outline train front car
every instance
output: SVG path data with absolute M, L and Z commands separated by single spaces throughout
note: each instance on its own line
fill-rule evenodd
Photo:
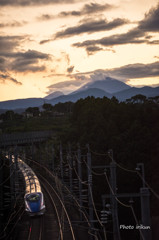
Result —
M 45 211 L 45 206 L 43 197 L 43 193 L 41 192 L 33 192 L 35 193 L 27 194 L 26 194 L 24 198 L 25 200 L 25 209 L 26 211 L 30 216 L 43 215 Z
M 25 205 L 25 209 L 29 216 L 34 216 L 43 215 L 45 211 L 45 206 L 43 194 L 41 190 L 41 187 L 39 181 L 37 177 L 31 168 L 25 163 L 20 159 L 18 159 L 18 165 L 24 177 L 25 181 L 25 194 L 24 199 Z

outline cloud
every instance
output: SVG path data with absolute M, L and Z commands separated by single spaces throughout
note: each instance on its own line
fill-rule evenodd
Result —
M 25 40 L 26 36 L 0 36 L 0 56 L 1 54 L 6 52 L 7 53 L 15 51 L 18 46 L 19 46 L 21 42 Z
M 0 73 L 0 81 L 4 83 L 9 80 L 10 81 L 11 81 L 16 84 L 18 85 L 22 85 L 22 83 L 18 81 L 14 78 L 13 78 L 8 74 Z
M 107 76 L 116 78 L 122 80 L 123 82 L 127 82 L 128 79 L 142 78 L 153 77 L 158 77 L 159 75 L 159 61 L 158 61 L 156 62 L 155 62 L 147 64 L 138 63 L 134 64 L 125 65 L 118 68 L 108 69 L 99 69 L 91 72 L 81 73 L 76 74 L 76 78 L 78 75 L 78 77 L 82 76 L 86 79 L 90 81 L 102 80 L 106 78 Z
M 153 8 L 147 13 L 142 21 L 139 21 L 137 27 L 134 28 L 125 33 L 111 35 L 109 36 L 94 40 L 87 40 L 83 42 L 78 42 L 73 44 L 72 46 L 77 47 L 82 47 L 86 49 L 87 52 L 88 47 L 97 48 L 99 47 L 99 51 L 101 47 L 111 47 L 116 45 L 133 44 L 140 44 L 144 43 L 149 44 L 159 44 L 159 40 L 151 40 L 152 36 L 148 34 L 151 32 L 158 32 L 159 30 L 159 5 L 158 3 L 157 7 Z M 67 32 L 63 32 L 63 34 L 67 34 Z M 93 55 L 93 50 L 92 53 Z
M 44 71 L 46 69 L 45 65 L 39 65 L 39 63 L 37 59 L 25 59 L 21 58 L 23 59 L 17 59 L 14 61 L 12 63 L 10 67 L 10 71 L 11 70 L 18 72 L 35 72 Z
M 51 55 L 43 53 L 33 50 L 29 50 L 25 52 L 21 52 L 13 53 L 12 52 L 11 57 L 13 57 L 13 60 L 10 65 L 10 69 L 14 71 L 23 72 L 29 71 L 32 72 L 44 71 L 46 67 L 45 66 L 44 64 L 40 65 L 40 60 L 44 60 L 42 62 L 45 60 L 49 60 Z
M 51 20 L 55 18 L 55 16 L 50 14 L 43 14 L 40 16 L 36 18 L 41 21 L 46 21 Z
M 74 89 L 78 89 L 76 88 L 79 87 L 84 83 L 82 81 L 70 80 L 68 81 L 64 81 L 54 84 L 50 85 L 46 88 L 48 88 L 48 91 L 46 93 L 48 94 L 58 90 L 64 91 L 66 93 L 70 92 Z
M 140 63 L 125 65 L 118 68 L 108 69 L 98 69 L 94 71 L 79 73 L 72 74 L 70 77 L 75 80 L 64 81 L 53 84 L 47 87 L 48 89 L 48 94 L 53 92 L 56 91 L 60 90 L 66 93 L 68 93 L 76 90 L 84 85 L 84 84 L 100 80 L 105 80 L 107 76 L 108 77 L 111 77 L 119 80 L 123 82 L 127 82 L 131 79 L 139 79 L 153 77 L 158 77 L 159 75 L 159 61 L 154 63 L 144 64 Z
M 134 43 L 136 44 L 148 42 L 148 40 L 145 40 L 143 37 L 147 36 L 146 35 L 145 33 L 140 31 L 138 28 L 134 28 L 126 33 L 121 34 L 117 34 L 106 37 L 100 39 L 94 40 L 87 40 L 83 42 L 78 42 L 73 44 L 74 47 L 84 47 L 87 49 L 88 46 L 92 46 L 92 47 L 97 45 L 98 46 L 110 47 L 116 45 L 130 44 Z
M 79 11 L 75 10 L 71 11 L 63 11 L 58 14 L 59 15 L 47 14 L 42 14 L 41 16 L 37 17 L 38 20 L 43 21 L 48 21 L 54 19 L 58 17 L 63 18 L 72 16 L 75 17 L 83 16 L 87 15 L 87 16 L 92 14 L 96 14 L 96 13 L 105 11 L 114 8 L 114 6 L 109 4 L 90 3 L 89 4 L 85 4 Z
M 86 51 L 88 55 L 91 55 L 97 52 L 104 50 L 103 48 L 93 45 L 88 46 L 86 47 Z
M 11 27 L 20 27 L 25 25 L 26 24 L 28 23 L 25 21 L 21 22 L 13 21 L 14 22 L 6 23 L 0 23 L 0 28 Z
M 71 66 L 67 68 L 67 72 L 69 73 L 72 73 L 73 72 L 74 66 Z
M 128 23 L 129 21 L 125 19 L 122 19 L 118 18 L 108 22 L 108 21 L 103 19 L 97 20 L 92 20 L 92 19 L 87 22 L 80 24 L 77 26 L 66 28 L 65 30 L 57 32 L 55 35 L 55 39 L 62 38 L 79 35 L 79 34 L 88 33 L 92 33 L 102 31 L 106 31 L 111 30 L 115 28 L 123 25 Z
M 33 50 L 23 51 L 19 51 L 20 46 L 21 42 L 25 40 L 25 36 L 0 36 L 0 70 L 4 72 L 9 71 L 24 72 L 28 71 L 33 72 L 41 71 L 45 70 L 45 65 L 42 63 L 45 61 L 49 61 L 52 57 L 48 54 Z
M 122 67 L 113 69 L 109 72 L 117 76 L 124 78 L 128 78 L 132 79 L 137 78 L 156 77 L 159 76 L 159 61 L 156 62 L 148 64 L 143 64 L 139 63 L 135 64 L 126 65 Z
M 138 28 L 142 30 L 142 31 L 149 32 L 158 32 L 159 30 L 159 5 L 158 3 L 157 7 L 155 7 L 151 9 L 150 10 L 146 15 L 145 13 L 145 18 L 141 21 L 139 23 Z
M 107 4 L 108 3 L 104 4 L 94 3 L 88 3 L 90 4 L 85 4 L 81 10 L 79 11 L 73 10 L 75 11 L 64 11 L 58 14 L 60 15 L 57 15 L 61 17 L 74 16 L 80 16 L 93 14 L 98 12 L 102 12 L 106 10 L 111 10 L 109 9 L 113 8 L 113 5 Z
M 29 6 L 37 6 L 41 5 L 54 4 L 71 3 L 74 3 L 79 1 L 77 0 L 0 0 L 0 6 L 24 6 L 22 7 Z

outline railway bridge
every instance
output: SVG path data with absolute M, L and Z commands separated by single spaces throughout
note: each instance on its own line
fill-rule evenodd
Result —
M 34 131 L 30 132 L 14 133 L 7 133 L 9 134 L 3 133 L 5 134 L 0 134 L 0 148 L 3 148 L 11 146 L 17 146 L 29 144 L 41 142 L 45 141 L 49 138 L 52 138 L 54 135 L 53 131 Z

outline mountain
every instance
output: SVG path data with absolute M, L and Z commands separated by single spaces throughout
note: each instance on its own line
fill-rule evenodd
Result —
M 25 111 L 26 108 L 31 107 L 40 107 L 45 103 L 49 103 L 53 105 L 60 102 L 63 103 L 67 101 L 70 101 L 75 102 L 79 99 L 81 98 L 85 98 L 88 96 L 101 97 L 105 96 L 109 98 L 113 97 L 112 96 L 111 94 L 107 93 L 103 90 L 99 89 L 92 88 L 79 92 L 75 93 L 71 95 L 62 95 L 58 97 L 54 98 L 50 100 L 41 98 L 34 98 L 22 99 L 12 100 L 0 102 L 0 109 L 11 110 L 19 109 L 23 109 Z
M 138 95 L 136 94 L 141 94 L 147 97 L 152 97 L 159 96 L 159 87 L 154 88 L 146 86 L 145 87 L 139 88 L 132 87 L 132 88 L 122 91 L 114 93 L 113 96 L 115 96 L 119 101 L 123 101 L 132 97 L 133 96 Z
M 64 93 L 60 91 L 56 91 L 50 94 L 45 97 L 44 98 L 48 100 L 58 97 L 64 95 Z
M 11 100 L 0 102 L 0 109 L 8 109 L 12 110 L 14 109 L 23 108 L 34 107 L 42 105 L 46 102 L 43 98 L 28 98 L 26 99 L 21 99 Z
M 107 77 L 103 80 L 100 80 L 88 83 L 83 86 L 74 92 L 78 92 L 91 88 L 96 88 L 101 89 L 107 92 L 108 93 L 112 93 L 110 94 L 117 92 L 129 89 L 131 88 L 130 86 L 116 79 L 110 78 L 111 77 Z
M 60 102 L 63 103 L 69 101 L 75 102 L 79 99 L 81 98 L 85 98 L 89 96 L 99 97 L 101 98 L 105 96 L 109 98 L 113 98 L 111 97 L 114 96 L 120 101 L 124 101 L 129 98 L 138 94 L 141 94 L 146 96 L 147 97 L 152 97 L 159 96 L 159 87 L 154 88 L 150 87 L 143 87 L 141 88 L 131 87 L 126 84 L 115 79 L 109 78 L 108 77 L 104 80 L 101 80 L 90 83 L 85 84 L 84 86 L 80 88 L 76 91 L 71 93 L 72 94 L 65 95 L 61 92 L 55 92 L 49 95 L 44 98 L 34 98 L 22 99 L 12 100 L 0 102 L 0 110 L 4 110 L 25 111 L 26 108 L 31 107 L 41 107 L 45 103 L 49 103 L 53 105 L 54 105 Z
M 77 100 L 81 98 L 85 98 L 89 96 L 99 97 L 101 98 L 105 96 L 109 98 L 110 98 L 113 96 L 109 93 L 108 93 L 101 89 L 95 88 L 89 88 L 89 89 L 82 91 L 78 92 L 74 92 L 74 93 L 68 95 L 60 96 L 49 101 L 53 105 L 60 102 L 62 103 L 68 101 L 76 102 Z

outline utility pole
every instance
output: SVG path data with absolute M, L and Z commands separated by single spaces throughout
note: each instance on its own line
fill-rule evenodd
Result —
M 14 181 L 15 186 L 14 191 L 15 189 L 15 197 L 18 197 L 16 195 L 18 191 L 19 187 L 18 176 L 18 158 L 17 145 L 14 152 L 14 164 L 15 178 L 15 183 Z
M 145 177 L 144 164 L 142 163 L 138 163 L 137 166 L 136 170 L 139 171 L 141 170 L 142 182 L 142 188 L 140 188 L 140 192 L 141 208 L 141 220 L 143 227 L 149 228 L 147 229 L 141 229 L 141 231 L 144 237 L 144 240 L 151 240 L 151 228 L 150 205 L 149 199 L 150 195 L 149 190 L 145 185 Z
M 63 183 L 63 160 L 62 149 L 62 145 L 60 142 L 60 173 L 62 181 Z
M 55 155 L 54 146 L 52 146 L 52 172 L 54 172 L 55 162 Z
M 141 198 L 140 196 L 141 202 L 141 221 L 144 228 L 145 226 L 145 229 L 141 229 L 142 233 L 144 237 L 144 240 L 149 240 L 153 239 L 151 237 L 151 227 L 150 212 L 150 208 L 149 195 L 150 197 L 149 189 L 147 188 L 140 188 L 140 190 Z
M 77 158 L 78 164 L 78 170 L 79 182 L 78 180 L 79 184 L 79 197 L 80 209 L 81 211 L 83 206 L 82 197 L 82 177 L 81 162 L 81 153 L 80 146 L 78 146 L 78 150 L 77 154 L 78 154 Z M 80 219 L 82 222 L 82 213 L 80 210 Z
M 88 202 L 89 214 L 89 218 L 91 229 L 90 229 L 91 231 L 94 227 L 93 221 L 94 219 L 93 212 L 93 208 L 92 193 L 92 170 L 91 155 L 89 147 L 89 145 L 87 145 L 88 150 L 87 155 L 87 160 L 88 176 Z M 92 239 L 92 235 L 91 234 L 90 239 Z
M 3 229 L 3 166 L 4 158 L 3 160 L 1 154 L 0 156 L 0 233 L 2 233 Z
M 145 177 L 144 164 L 142 163 L 137 163 L 137 165 L 136 170 L 139 171 L 141 170 L 142 174 L 142 180 L 143 188 L 145 188 Z
M 73 164 L 72 163 L 71 148 L 70 144 L 69 143 L 69 150 L 68 157 L 69 171 L 69 180 L 70 190 L 72 194 L 73 192 L 73 187 L 72 174 Z
M 14 188 L 14 177 L 15 173 L 13 164 L 12 159 L 12 153 L 9 153 L 9 157 L 10 171 L 10 187 L 11 191 L 10 189 L 11 197 L 11 208 L 13 211 L 14 201 L 15 201 L 14 196 L 14 191 L 15 193 Z
M 112 160 L 112 162 L 110 164 L 110 177 L 111 189 L 110 193 L 111 191 L 111 204 L 112 214 L 113 226 L 113 230 L 114 240 L 120 240 L 120 235 L 118 219 L 118 211 L 117 206 L 116 193 L 117 195 L 116 188 L 116 164 L 113 158 L 113 152 L 114 151 L 110 150 L 109 153 Z

